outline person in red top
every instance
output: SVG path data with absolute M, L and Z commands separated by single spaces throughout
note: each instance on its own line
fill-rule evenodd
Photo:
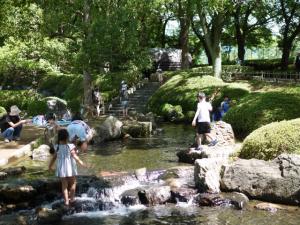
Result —
M 4 141 L 7 143 L 13 140 L 17 140 L 16 141 L 20 140 L 20 136 L 22 129 L 23 124 L 27 123 L 27 120 L 21 120 L 19 114 L 21 111 L 16 105 L 12 105 L 10 109 L 10 113 L 7 115 L 6 120 L 2 125 L 1 128 L 1 134 L 4 138 Z

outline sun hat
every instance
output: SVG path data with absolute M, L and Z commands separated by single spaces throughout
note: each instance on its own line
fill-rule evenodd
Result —
M 11 116 L 20 115 L 18 114 L 22 111 L 15 105 L 14 105 L 10 107 L 10 114 Z
M 197 96 L 198 97 L 204 98 L 205 97 L 205 93 L 201 92 L 199 92 Z

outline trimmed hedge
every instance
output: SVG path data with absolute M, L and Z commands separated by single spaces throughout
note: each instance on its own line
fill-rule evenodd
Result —
M 196 96 L 199 91 L 205 92 L 208 96 L 215 92 L 218 88 L 219 91 L 213 102 L 213 106 L 215 107 L 219 106 L 225 95 L 229 96 L 233 100 L 237 101 L 249 93 L 249 91 L 246 87 L 242 87 L 234 83 L 228 84 L 217 78 L 208 75 L 204 76 L 196 72 L 187 71 L 171 72 L 166 76 L 174 75 L 170 79 L 155 92 L 148 102 L 148 106 L 151 111 L 155 113 L 166 117 L 164 112 L 163 107 L 167 104 L 174 106 L 181 106 L 182 112 L 185 116 L 186 120 L 190 120 L 192 117 L 192 112 L 196 110 L 197 101 Z
M 234 107 L 229 110 L 226 114 L 223 119 L 227 122 L 231 124 L 235 133 L 236 137 L 240 138 L 244 138 L 253 131 L 258 128 L 269 123 L 283 120 L 287 120 L 294 119 L 300 117 L 300 93 L 299 88 L 284 88 L 277 91 L 261 93 L 252 93 L 244 98 Z
M 264 126 L 252 132 L 244 141 L 241 149 L 240 156 L 242 158 L 248 159 L 253 158 L 266 160 L 270 160 L 275 158 L 279 155 L 283 153 L 293 153 L 300 154 L 300 144 L 299 140 L 300 132 L 300 119 L 294 119 L 294 120 L 275 122 Z

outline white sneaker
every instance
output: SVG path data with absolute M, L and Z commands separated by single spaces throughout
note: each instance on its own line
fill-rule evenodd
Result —
M 11 141 L 8 139 L 4 139 L 5 144 L 6 143 L 9 143 Z

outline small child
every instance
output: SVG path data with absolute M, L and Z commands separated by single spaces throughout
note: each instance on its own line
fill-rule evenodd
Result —
M 68 144 L 68 133 L 66 129 L 59 129 L 58 132 L 58 143 L 55 147 L 56 151 L 53 156 L 50 162 L 49 166 L 49 170 L 51 170 L 56 159 L 57 159 L 56 168 L 56 175 L 61 179 L 62 187 L 62 191 L 65 205 L 67 206 L 75 200 L 76 182 L 77 169 L 76 160 L 81 166 L 86 167 L 86 166 L 79 158 L 76 153 L 75 145 L 71 144 Z

